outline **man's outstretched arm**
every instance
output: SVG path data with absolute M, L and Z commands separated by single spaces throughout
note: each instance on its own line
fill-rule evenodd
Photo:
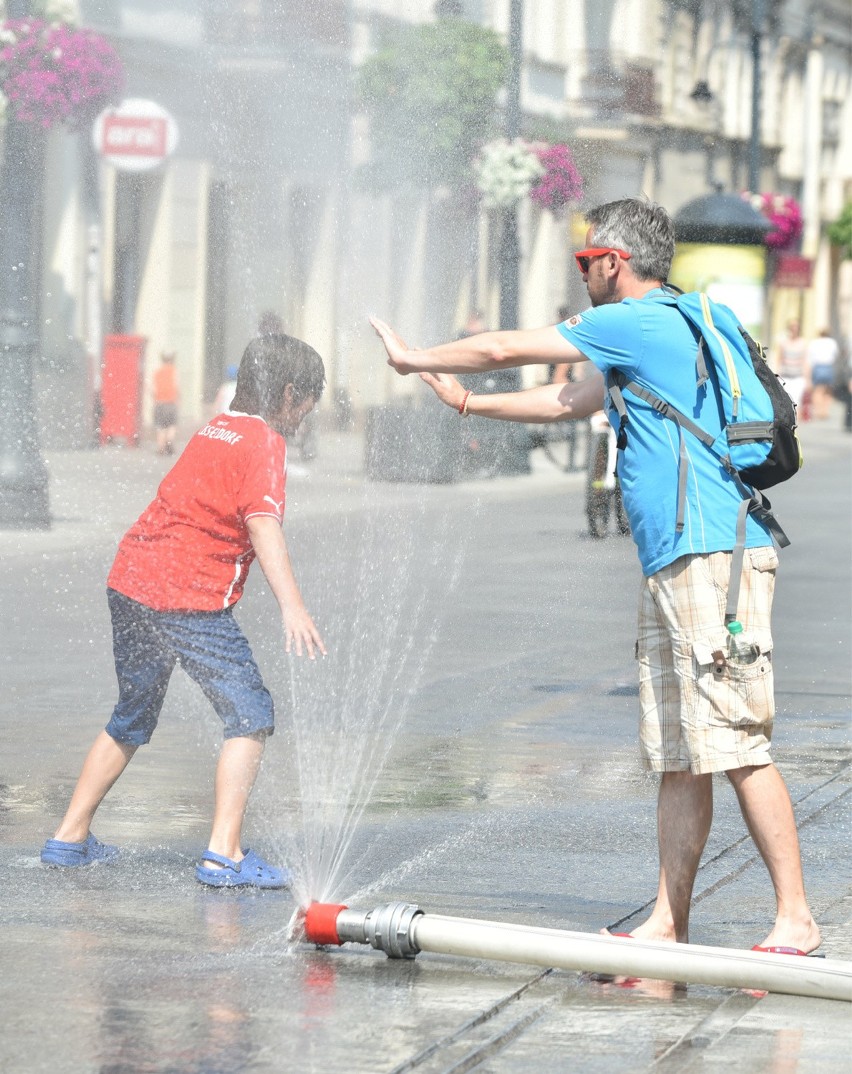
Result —
M 516 392 L 495 394 L 477 394 L 466 390 L 455 377 L 445 374 L 421 373 L 421 379 L 431 387 L 442 402 L 460 411 L 463 407 L 466 413 L 500 420 L 527 423 L 547 423 L 584 418 L 602 409 L 604 401 L 604 382 L 601 373 L 596 370 L 579 382 L 555 383 Z
M 389 364 L 399 373 L 404 375 L 412 372 L 455 373 L 476 372 L 534 364 L 556 363 L 560 364 L 584 361 L 586 356 L 566 340 L 555 326 L 529 330 L 487 332 L 428 348 L 418 350 L 410 348 L 389 325 L 374 316 L 370 322 L 386 349 Z

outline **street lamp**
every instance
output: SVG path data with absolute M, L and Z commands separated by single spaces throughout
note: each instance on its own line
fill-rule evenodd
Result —
M 750 46 L 752 65 L 751 112 L 748 163 L 748 189 L 753 192 L 759 191 L 761 180 L 761 133 L 762 49 L 763 28 L 766 11 L 766 0 L 752 0 L 751 7 Z M 698 105 L 707 107 L 717 99 L 710 87 L 709 82 L 706 78 L 697 81 L 689 96 Z M 713 45 L 707 54 L 706 64 L 716 48 L 732 42 L 726 41 Z
M 500 246 L 500 329 L 517 329 L 519 317 L 519 250 L 517 208 L 513 206 L 503 212 L 503 227 Z M 510 56 L 510 65 L 507 86 L 505 121 L 505 132 L 507 139 L 511 142 L 520 136 L 521 122 L 521 71 L 523 48 L 522 36 L 523 18 L 523 0 L 510 0 L 508 48 Z
M 50 525 L 47 470 L 40 454 L 33 399 L 33 363 L 38 345 L 39 240 L 37 233 L 43 157 L 43 135 L 38 125 L 17 120 L 11 107 L 7 110 L 0 173 L 0 367 L 0 528 L 47 529 Z M 9 19 L 27 18 L 31 13 L 29 0 L 6 0 L 6 14 Z
M 752 76 L 751 113 L 751 134 L 749 146 L 749 156 L 748 187 L 753 193 L 758 192 L 760 185 L 760 170 L 761 156 L 760 133 L 762 73 L 761 60 L 761 48 L 766 0 L 752 0 L 751 11 L 752 15 L 751 32 Z

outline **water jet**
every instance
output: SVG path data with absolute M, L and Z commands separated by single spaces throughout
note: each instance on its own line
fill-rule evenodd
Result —
M 697 945 L 657 942 L 526 925 L 427 914 L 416 905 L 402 902 L 385 904 L 368 911 L 351 910 L 347 905 L 315 902 L 297 910 L 290 922 L 289 938 L 322 946 L 338 946 L 348 942 L 367 944 L 393 958 L 413 959 L 420 951 L 613 975 L 640 977 L 847 1001 L 852 1001 L 852 962 Z

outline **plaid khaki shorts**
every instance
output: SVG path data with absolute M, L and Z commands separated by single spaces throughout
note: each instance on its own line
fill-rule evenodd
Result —
M 645 768 L 654 771 L 686 771 L 708 773 L 770 763 L 770 742 L 774 710 L 774 692 L 770 619 L 778 557 L 772 546 L 745 550 L 738 614 L 745 633 L 759 646 L 761 657 L 752 665 L 714 667 L 713 652 L 726 649 L 727 632 L 724 619 L 732 553 L 722 552 L 685 556 L 643 580 L 640 601 L 637 653 L 640 670 L 640 747 Z

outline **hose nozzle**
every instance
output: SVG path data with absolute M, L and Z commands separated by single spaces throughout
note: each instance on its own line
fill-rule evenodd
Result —
M 338 945 L 348 942 L 367 944 L 386 953 L 391 958 L 413 959 L 420 951 L 414 939 L 412 925 L 416 917 L 423 913 L 417 905 L 405 903 L 387 904 L 366 912 L 351 910 L 343 904 L 324 904 L 314 902 L 304 912 L 304 938 L 310 942 L 322 945 Z

